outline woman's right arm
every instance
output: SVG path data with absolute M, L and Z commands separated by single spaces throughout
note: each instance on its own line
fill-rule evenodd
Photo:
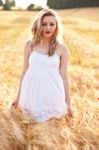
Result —
M 27 70 L 29 66 L 29 56 L 30 54 L 29 49 L 29 45 L 30 41 L 26 42 L 26 43 L 24 47 L 24 56 L 23 69 L 21 74 L 20 81 L 19 88 L 17 96 L 15 100 L 12 104 L 12 106 L 14 106 L 16 108 L 18 104 L 19 100 L 20 93 L 22 81 Z

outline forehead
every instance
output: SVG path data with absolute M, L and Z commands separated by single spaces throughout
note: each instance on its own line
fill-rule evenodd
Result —
M 43 17 L 42 22 L 56 22 L 56 18 L 53 16 L 44 16 L 44 19 Z

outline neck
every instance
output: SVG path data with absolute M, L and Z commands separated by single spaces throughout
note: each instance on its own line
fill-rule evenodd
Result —
M 42 45 L 48 46 L 50 42 L 50 38 L 43 38 L 41 44 L 42 42 Z

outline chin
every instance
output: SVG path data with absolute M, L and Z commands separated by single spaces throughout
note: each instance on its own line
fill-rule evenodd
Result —
M 51 38 L 51 36 L 45 36 L 45 38 Z
M 43 34 L 43 37 L 47 38 L 51 38 L 52 36 L 52 34 L 45 34 L 47 33 Z
M 47 38 L 51 38 L 53 36 L 51 35 L 46 35 L 43 37 Z

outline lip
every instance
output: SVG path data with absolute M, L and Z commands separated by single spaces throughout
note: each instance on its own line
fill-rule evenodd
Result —
M 46 34 L 50 34 L 51 32 L 50 31 L 46 31 Z

